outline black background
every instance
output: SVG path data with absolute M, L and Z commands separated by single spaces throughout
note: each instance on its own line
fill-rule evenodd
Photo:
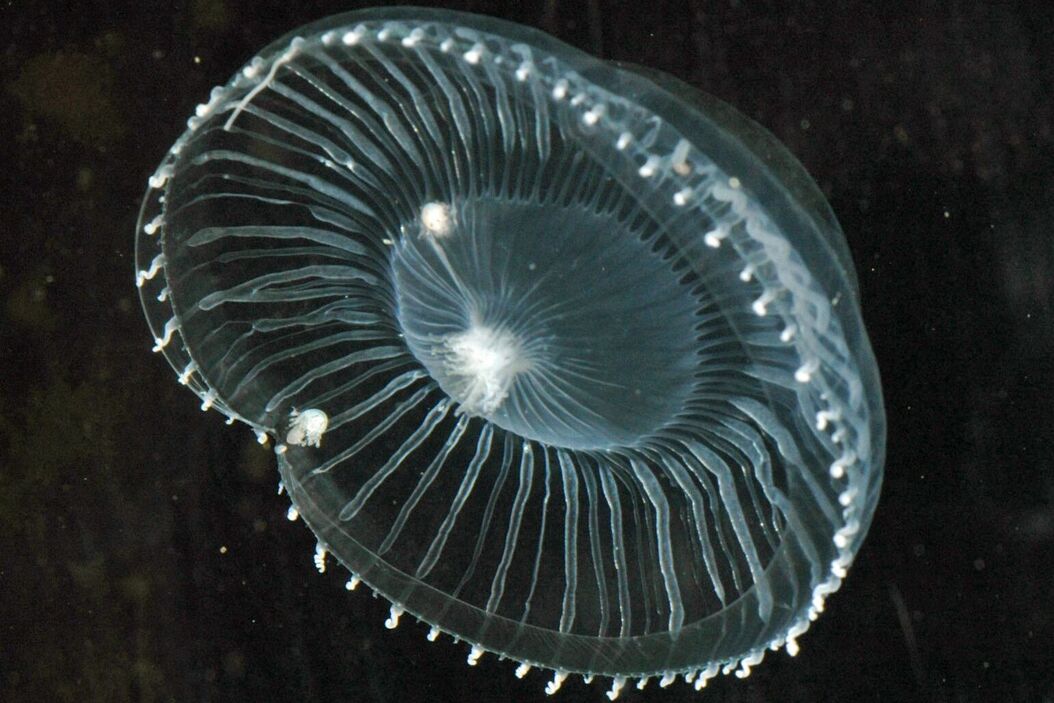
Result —
M 313 538 L 302 525 L 287 523 L 272 456 L 242 427 L 225 427 L 218 413 L 203 413 L 151 346 L 133 286 L 133 229 L 145 182 L 198 103 L 267 43 L 302 23 L 360 6 L 356 2 L 195 0 L 191 2 L 8 2 L 0 10 L 0 512 L 0 701 L 541 701 L 547 676 L 512 677 L 513 664 L 485 656 L 477 668 L 465 667 L 466 644 L 426 643 L 426 627 L 410 622 L 389 633 L 384 601 L 346 592 L 339 568 L 319 577 L 312 568 Z M 863 311 L 883 376 L 889 432 L 885 485 L 873 526 L 846 583 L 805 638 L 799 656 L 770 655 L 747 680 L 720 677 L 701 695 L 684 685 L 624 691 L 624 700 L 793 701 L 1054 701 L 1054 401 L 1054 49 L 1054 4 L 967 2 L 738 2 L 701 0 L 464 2 L 445 5 L 535 25 L 593 54 L 665 70 L 739 108 L 778 136 L 815 176 L 844 227 L 861 279 Z M 567 681 L 559 699 L 601 701 L 604 688 Z

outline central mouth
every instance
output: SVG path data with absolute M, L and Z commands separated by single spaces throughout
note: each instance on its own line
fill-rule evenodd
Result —
M 443 358 L 445 382 L 440 381 L 440 385 L 460 406 L 462 412 L 476 416 L 489 417 L 499 408 L 509 395 L 510 389 L 518 374 L 530 371 L 534 365 L 517 337 L 507 329 L 485 325 L 477 314 L 473 314 L 469 327 L 463 332 L 446 336 L 441 343 L 442 348 L 434 352 L 436 356 Z

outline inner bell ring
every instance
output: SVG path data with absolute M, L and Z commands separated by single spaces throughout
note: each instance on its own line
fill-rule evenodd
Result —
M 674 419 L 691 389 L 695 361 L 692 345 L 693 296 L 669 266 L 650 251 L 640 236 L 612 214 L 595 212 L 585 206 L 519 202 L 484 196 L 451 204 L 431 202 L 422 206 L 418 220 L 405 228 L 392 257 L 399 322 L 410 350 L 464 413 L 481 417 L 522 437 L 571 449 L 596 449 L 631 446 Z

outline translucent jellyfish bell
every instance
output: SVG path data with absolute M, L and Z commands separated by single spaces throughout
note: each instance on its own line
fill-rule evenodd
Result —
M 555 671 L 551 691 L 571 672 L 612 677 L 612 697 L 631 679 L 684 677 L 699 687 L 719 671 L 747 674 L 768 649 L 791 649 L 844 577 L 869 526 L 882 478 L 884 419 L 877 370 L 861 320 L 856 281 L 842 233 L 814 183 L 773 137 L 729 108 L 661 75 L 602 63 L 539 32 L 497 20 L 441 11 L 383 9 L 338 16 L 306 27 L 268 47 L 201 106 L 150 181 L 137 240 L 138 284 L 157 347 L 204 402 L 275 442 L 282 483 L 321 545 L 315 560 L 324 568 L 327 553 L 392 602 L 391 627 L 404 611 L 469 644 L 471 664 L 485 651 Z

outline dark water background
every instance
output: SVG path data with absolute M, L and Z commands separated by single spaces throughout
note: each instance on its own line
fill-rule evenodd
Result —
M 464 665 L 467 646 L 425 642 L 426 627 L 407 622 L 392 634 L 383 628 L 388 606 L 364 593 L 347 594 L 339 568 L 319 577 L 312 566 L 314 539 L 301 524 L 288 524 L 272 455 L 243 427 L 227 427 L 181 386 L 152 346 L 133 287 L 133 229 L 147 179 L 198 103 L 268 42 L 300 24 L 360 5 L 348 1 L 7 2 L 0 7 L 0 672 L 0 701 L 541 701 L 546 677 L 535 673 L 518 682 L 511 664 L 486 655 L 475 669 Z M 701 696 L 683 685 L 624 692 L 627 701 L 1053 701 L 1054 689 L 1054 3 L 925 2 L 708 2 L 704 0 L 465 2 L 446 5 L 532 24 L 594 54 L 665 70 L 738 107 L 780 137 L 818 180 L 844 227 L 860 276 L 865 316 L 883 375 L 889 426 L 885 488 L 870 534 L 845 585 L 805 638 L 798 658 L 772 654 L 746 681 L 722 676 Z M 603 701 L 603 688 L 568 680 L 557 701 Z

